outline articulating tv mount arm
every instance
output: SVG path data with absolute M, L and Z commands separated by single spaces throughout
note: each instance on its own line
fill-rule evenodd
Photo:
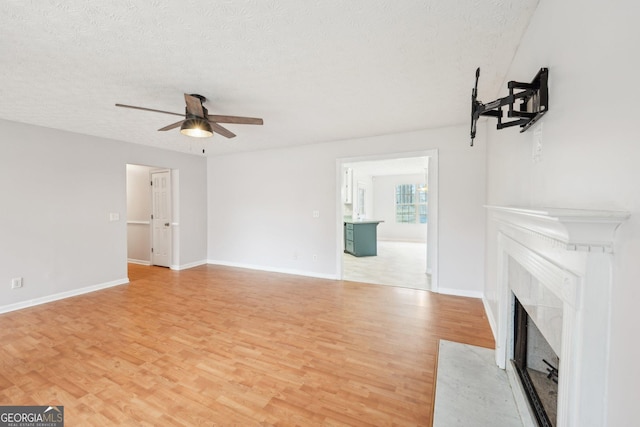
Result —
M 471 114 L 471 147 L 476 134 L 477 120 L 482 116 L 496 117 L 498 121 L 497 129 L 502 129 L 507 127 L 518 126 L 522 127 L 521 133 L 530 127 L 548 111 L 548 69 L 542 67 L 531 83 L 524 83 L 512 81 L 508 82 L 509 95 L 488 103 L 483 103 L 477 100 L 477 87 L 481 69 L 477 67 L 475 85 L 472 91 Z M 517 119 L 507 122 L 502 122 L 503 113 L 502 108 L 508 105 L 507 117 Z M 514 109 L 514 105 L 519 99 L 521 102 L 518 110 Z M 515 90 L 522 90 L 516 94 Z

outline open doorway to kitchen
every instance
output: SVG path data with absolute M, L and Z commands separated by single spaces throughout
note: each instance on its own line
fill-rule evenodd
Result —
M 338 263 L 342 279 L 346 280 L 427 290 L 437 290 L 437 190 L 438 150 L 426 151 L 357 158 L 340 159 L 337 166 L 338 172 Z

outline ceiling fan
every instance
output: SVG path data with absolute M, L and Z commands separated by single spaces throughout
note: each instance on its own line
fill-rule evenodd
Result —
M 195 137 L 208 137 L 212 136 L 214 132 L 219 134 L 228 138 L 232 138 L 237 135 L 222 126 L 218 123 L 248 124 L 263 125 L 263 120 L 259 118 L 219 115 L 209 115 L 207 109 L 202 105 L 206 101 L 206 97 L 196 94 L 185 94 L 184 95 L 186 103 L 185 114 L 176 113 L 160 110 L 122 104 L 114 104 L 118 107 L 122 107 L 174 115 L 183 117 L 183 119 L 159 129 L 159 131 L 167 131 L 179 127 L 181 128 L 180 132 L 185 135 Z

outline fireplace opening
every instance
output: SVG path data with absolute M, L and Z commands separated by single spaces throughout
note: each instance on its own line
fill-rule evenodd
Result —
M 520 380 L 531 408 L 539 425 L 543 427 L 555 427 L 557 418 L 558 373 L 559 358 L 518 299 L 515 297 L 514 312 L 514 353 L 513 364 Z

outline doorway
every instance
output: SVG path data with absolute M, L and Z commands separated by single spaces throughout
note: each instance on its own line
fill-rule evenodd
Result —
M 169 170 L 153 170 L 151 174 L 152 211 L 151 218 L 151 264 L 164 267 L 171 267 L 171 251 L 172 247 L 171 224 L 172 220 L 171 209 L 171 175 Z
M 341 279 L 426 290 L 438 290 L 437 254 L 438 154 L 437 149 L 418 152 L 398 153 L 388 155 L 341 159 L 337 161 L 338 183 L 338 265 Z M 381 221 L 377 229 L 377 256 L 357 257 L 344 253 L 344 226 L 350 221 L 357 225 L 361 221 Z M 406 206 L 406 212 L 398 203 L 403 201 L 411 202 L 414 206 Z M 408 198 L 397 193 L 409 190 L 411 194 Z
M 127 257 L 129 263 L 145 265 L 153 265 L 173 268 L 177 263 L 175 246 L 177 226 L 175 222 L 176 212 L 175 208 L 177 197 L 176 185 L 177 171 L 151 166 L 126 164 L 127 181 Z

